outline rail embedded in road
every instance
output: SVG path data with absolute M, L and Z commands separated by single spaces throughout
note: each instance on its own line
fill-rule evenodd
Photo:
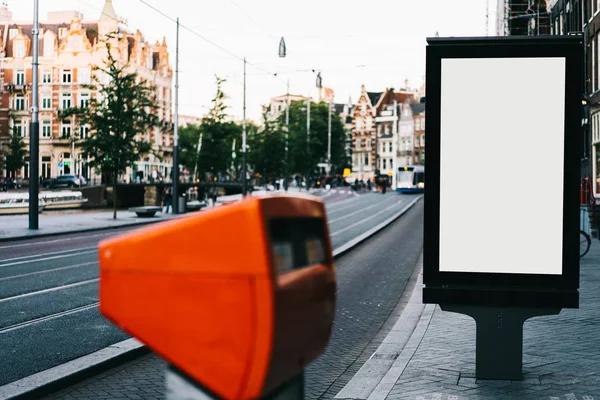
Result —
M 3 329 L 21 327 L 7 331 L 0 330 L 0 338 L 18 333 L 21 338 L 30 337 L 31 342 L 25 341 L 20 348 L 34 348 L 39 349 L 28 362 L 33 365 L 21 367 L 22 362 L 18 355 L 0 352 L 0 356 L 5 360 L 0 367 L 0 377 L 10 377 L 10 381 L 0 379 L 0 385 L 40 371 L 35 365 L 42 358 L 56 359 L 55 366 L 66 359 L 73 359 L 98 349 L 97 344 L 101 342 L 107 345 L 123 340 L 97 312 L 97 282 L 92 281 L 98 277 L 96 264 L 97 258 L 96 246 L 99 240 L 129 229 L 120 228 L 115 231 L 75 234 L 64 237 L 31 239 L 17 242 L 0 244 L 1 257 L 11 252 L 5 260 L 0 260 L 0 273 L 1 287 L 13 286 L 15 292 L 1 297 L 13 298 L 0 303 L 0 319 L 17 306 L 27 313 L 21 320 L 16 320 Z M 327 205 L 327 213 L 331 216 L 330 233 L 335 253 L 403 210 L 416 197 L 392 194 L 367 194 Z M 55 358 L 52 343 L 37 343 L 34 338 L 41 338 L 46 326 L 66 331 L 74 321 L 78 321 L 82 332 L 91 332 L 87 327 L 94 326 L 97 332 L 104 332 L 97 343 L 81 337 L 71 336 L 65 344 L 71 341 L 70 345 L 61 346 L 62 358 Z M 3 374 L 8 365 L 16 366 L 12 374 Z M 57 282 L 50 287 L 41 287 L 39 282 Z M 376 201 L 378 205 L 364 212 L 356 212 L 372 206 Z M 53 363 L 45 363 L 43 369 L 51 367 Z M 72 257 L 77 257 L 76 262 L 72 262 Z

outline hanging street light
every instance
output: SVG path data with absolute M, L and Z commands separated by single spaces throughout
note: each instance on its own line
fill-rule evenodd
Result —
M 282 37 L 279 44 L 279 57 L 282 58 L 286 57 L 286 46 L 284 38 Z

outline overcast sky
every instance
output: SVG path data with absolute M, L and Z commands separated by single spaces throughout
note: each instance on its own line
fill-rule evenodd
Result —
M 489 35 L 495 31 L 496 0 L 385 0 L 381 1 L 337 0 L 312 0 L 292 1 L 270 0 L 112 0 L 116 13 L 127 20 L 130 29 L 140 29 L 147 38 L 153 41 L 166 37 L 174 70 L 175 62 L 176 24 L 167 18 L 180 18 L 180 114 L 203 116 L 215 92 L 215 74 L 228 79 L 225 87 L 231 114 L 241 118 L 243 99 L 243 57 L 247 56 L 247 118 L 260 119 L 260 105 L 268 103 L 271 97 L 286 93 L 286 82 L 289 77 L 290 93 L 316 96 L 315 75 L 309 72 L 290 72 L 294 70 L 314 69 L 321 72 L 323 85 L 335 90 L 335 102 L 346 103 L 350 96 L 354 102 L 358 97 L 363 83 L 369 91 L 382 91 L 387 87 L 401 88 L 407 78 L 411 87 L 420 88 L 425 71 L 425 53 L 426 39 L 438 31 L 440 36 L 486 36 L 486 2 L 489 1 Z M 40 0 L 40 21 L 46 20 L 47 11 L 76 10 L 83 12 L 86 20 L 99 18 L 105 0 Z M 17 20 L 31 20 L 33 15 L 33 0 L 4 0 Z M 287 45 L 287 58 L 278 58 L 278 43 L 283 35 Z M 219 49 L 207 42 L 202 37 L 225 49 Z M 158 8 L 165 16 L 154 10 L 150 6 Z

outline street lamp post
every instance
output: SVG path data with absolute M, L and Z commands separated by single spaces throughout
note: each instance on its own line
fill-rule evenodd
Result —
M 34 17 L 32 34 L 33 38 L 32 54 L 33 58 L 32 63 L 32 84 L 33 88 L 32 95 L 32 105 L 31 109 L 32 115 L 30 126 L 30 156 L 29 199 L 29 229 L 35 230 L 39 229 L 39 207 L 38 203 L 39 199 L 39 134 L 38 108 L 39 104 L 38 95 L 39 87 L 38 83 L 39 51 L 39 0 L 34 0 Z
M 288 171 L 289 161 L 288 155 L 289 143 L 289 110 L 290 106 L 289 91 L 289 78 L 287 81 L 286 110 L 286 120 L 285 143 L 285 165 L 284 188 L 286 192 L 288 188 L 288 175 L 289 169 Z
M 331 175 L 331 109 L 332 103 L 331 98 L 328 103 L 328 142 L 327 155 L 328 171 L 328 175 Z
M 242 178 L 242 195 L 245 196 L 247 195 L 247 183 L 246 179 L 247 171 L 247 138 L 246 115 L 246 59 L 244 56 L 244 62 L 243 95 L 243 124 L 242 149 L 243 155 Z
M 176 23 L 177 28 L 176 33 L 176 59 L 175 82 L 175 98 L 174 133 L 173 160 L 173 183 L 172 181 L 173 188 L 172 199 L 173 203 L 172 206 L 174 214 L 178 214 L 180 210 L 179 209 L 178 187 L 179 175 L 179 161 L 178 130 L 178 120 L 179 76 L 179 18 L 177 18 Z

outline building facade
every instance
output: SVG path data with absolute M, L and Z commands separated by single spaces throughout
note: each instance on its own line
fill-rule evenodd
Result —
M 526 36 L 549 35 L 551 30 L 550 16 L 548 11 L 550 1 L 544 0 L 497 0 L 496 25 L 496 36 Z
M 202 122 L 202 118 L 200 117 L 187 115 L 183 115 L 179 114 L 178 117 L 179 126 L 182 127 L 186 127 L 190 125 L 200 125 Z
M 357 102 L 351 113 L 352 123 L 352 170 L 349 180 L 369 180 L 375 177 L 376 154 L 375 119 L 377 114 L 376 108 L 383 93 L 367 92 L 365 86 L 362 84 L 361 93 Z
M 306 103 L 310 98 L 299 95 L 287 94 L 271 98 L 268 108 L 263 111 L 266 111 L 267 118 L 272 121 L 278 118 L 281 114 L 286 112 L 287 103 L 288 104 L 299 101 Z
M 106 0 L 100 19 L 95 21 L 86 21 L 79 12 L 57 12 L 49 13 L 47 20 L 40 22 L 39 43 L 39 120 L 40 177 L 51 178 L 66 174 L 79 174 L 89 179 L 101 177 L 97 172 L 91 170 L 79 150 L 80 142 L 92 133 L 90 126 L 80 126 L 74 118 L 60 119 L 60 110 L 87 104 L 97 94 L 83 86 L 94 82 L 94 75 L 103 83 L 108 83 L 108 76 L 94 70 L 94 66 L 102 66 L 106 55 L 105 39 L 107 34 L 118 31 L 118 37 L 112 39 L 113 54 L 122 66 L 128 63 L 128 72 L 136 72 L 140 81 L 148 81 L 156 87 L 155 98 L 162 127 L 145 133 L 139 138 L 152 143 L 154 150 L 162 159 L 149 154 L 136 164 L 135 171 L 129 171 L 121 178 L 127 182 L 137 176 L 144 178 L 160 175 L 168 179 L 171 173 L 173 137 L 171 103 L 172 71 L 170 67 L 166 42 L 152 44 L 146 41 L 140 31 L 132 32 L 120 22 L 110 0 Z M 0 144 L 7 142 L 9 132 L 15 132 L 24 137 L 25 144 L 29 145 L 30 108 L 32 104 L 32 24 L 12 20 L 9 10 L 5 6 L 0 12 L 4 24 L 0 26 L 0 69 L 2 82 L 0 108 Z M 17 178 L 28 179 L 30 170 L 27 165 L 17 172 Z
M 412 103 L 411 106 L 414 123 L 414 165 L 425 165 L 425 103 Z
M 345 149 L 346 155 L 350 160 L 352 157 L 352 128 L 353 126 L 352 111 L 354 107 L 352 103 L 351 99 L 349 99 L 347 104 L 333 104 L 333 110 L 334 114 L 338 116 L 342 122 L 344 127 L 345 137 Z

